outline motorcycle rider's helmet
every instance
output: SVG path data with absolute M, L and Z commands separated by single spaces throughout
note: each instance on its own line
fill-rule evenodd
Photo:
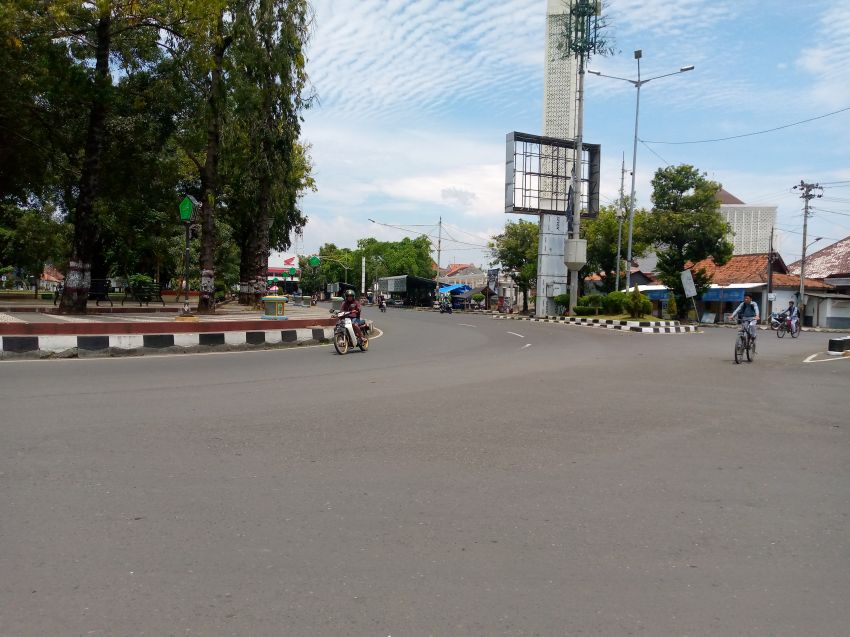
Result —
M 344 296 L 346 300 L 353 300 L 355 296 L 353 289 L 349 289 L 345 291 Z

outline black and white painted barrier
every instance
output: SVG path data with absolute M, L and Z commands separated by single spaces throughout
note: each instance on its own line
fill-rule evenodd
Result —
M 194 333 L 152 334 L 70 335 L 0 336 L 0 358 L 100 356 L 153 353 L 157 351 L 183 351 L 206 350 L 219 348 L 224 350 L 265 346 L 278 347 L 305 345 L 329 342 L 333 335 L 333 327 L 315 327 L 300 329 L 257 331 L 231 331 Z
M 674 333 L 694 333 L 698 331 L 697 326 L 687 325 L 680 325 L 678 321 L 633 321 L 602 319 L 593 319 L 581 317 L 553 317 L 541 318 L 516 315 L 495 315 L 493 319 L 514 320 L 522 320 L 534 322 L 554 323 L 592 327 L 640 333 L 659 333 L 663 334 Z
M 844 336 L 846 337 L 834 338 L 829 339 L 828 344 L 828 354 L 833 355 L 840 356 L 850 352 L 850 336 Z

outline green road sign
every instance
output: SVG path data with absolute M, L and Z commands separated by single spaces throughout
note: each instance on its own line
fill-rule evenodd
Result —
M 194 206 L 189 196 L 185 196 L 179 205 L 179 210 L 181 221 L 185 222 L 189 222 L 191 219 Z

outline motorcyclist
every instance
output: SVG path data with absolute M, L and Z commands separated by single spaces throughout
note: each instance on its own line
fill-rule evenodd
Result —
M 358 346 L 361 342 L 363 337 L 360 326 L 361 322 L 360 316 L 362 308 L 355 296 L 354 290 L 349 289 L 344 292 L 344 301 L 339 312 L 348 313 L 352 321 L 352 326 L 358 341 Z

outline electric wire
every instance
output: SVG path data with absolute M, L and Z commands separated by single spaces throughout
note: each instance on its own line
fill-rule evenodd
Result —
M 736 135 L 724 137 L 698 140 L 676 141 L 640 140 L 650 144 L 678 145 L 711 143 L 732 140 L 764 134 L 796 126 L 821 119 L 839 114 L 843 112 L 850 111 L 850 105 L 835 111 L 803 120 L 768 129 Z

